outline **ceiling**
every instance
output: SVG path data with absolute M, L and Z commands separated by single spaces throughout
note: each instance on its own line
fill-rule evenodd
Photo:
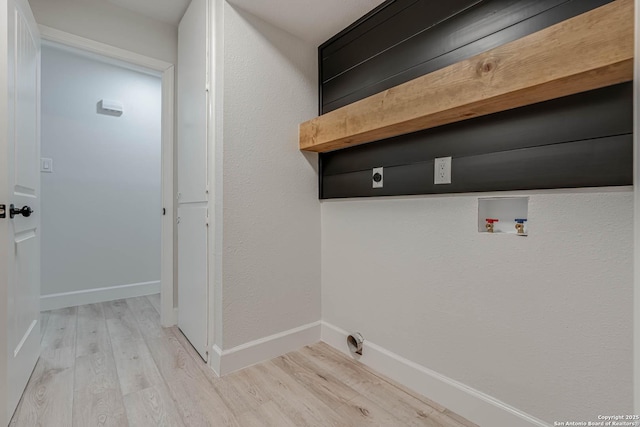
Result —
M 191 0 L 104 0 L 113 4 L 159 21 L 165 22 L 177 26 Z
M 227 0 L 232 4 L 308 42 L 318 45 L 325 41 L 383 2 L 383 0 Z M 102 0 L 151 18 L 177 26 L 191 0 Z
M 228 0 L 231 4 L 239 7 L 276 26 L 308 42 L 318 45 L 325 41 L 383 2 L 383 0 Z

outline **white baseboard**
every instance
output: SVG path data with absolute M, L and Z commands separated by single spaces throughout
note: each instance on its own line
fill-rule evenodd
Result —
M 454 412 L 481 426 L 538 427 L 550 427 L 550 424 L 544 422 L 488 395 L 406 359 L 371 342 L 365 340 L 363 356 L 358 360 L 372 369 L 444 406 Z M 350 355 L 346 342 L 347 332 L 335 326 L 323 321 L 321 325 L 321 339 L 328 344 L 346 354 Z
M 62 293 L 43 295 L 40 298 L 41 311 L 53 310 L 67 307 L 104 302 L 127 298 L 156 294 L 160 292 L 160 281 L 145 282 L 123 285 Z
M 220 376 L 226 375 L 230 373 L 244 368 L 279 356 L 286 353 L 300 349 L 300 348 L 320 341 L 321 327 L 321 322 L 317 321 L 312 323 L 243 344 L 227 350 L 221 350 L 218 346 L 213 346 L 209 356 L 211 360 L 210 365 L 215 372 Z
M 222 355 L 223 351 L 216 345 L 214 345 L 208 355 L 209 359 L 208 363 L 211 368 L 216 374 L 219 378 L 221 375 L 221 365 Z

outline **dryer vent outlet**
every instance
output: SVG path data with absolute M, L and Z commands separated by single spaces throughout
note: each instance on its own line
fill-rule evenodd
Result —
M 358 355 L 362 355 L 363 349 L 364 337 L 358 332 L 354 332 L 356 333 L 350 334 L 347 338 L 347 342 L 350 352 Z
M 372 169 L 372 188 L 383 188 L 384 184 L 384 180 L 383 182 L 384 176 L 384 168 L 382 167 L 377 167 Z

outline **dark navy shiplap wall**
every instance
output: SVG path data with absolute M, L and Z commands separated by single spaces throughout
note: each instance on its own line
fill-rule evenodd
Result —
M 632 84 L 626 83 L 385 140 L 320 155 L 320 198 L 326 198 L 398 195 L 623 185 L 632 184 Z M 610 2 L 606 0 L 483 0 L 450 0 L 444 3 L 425 0 L 390 0 L 319 47 L 320 110 L 322 114 L 539 30 Z M 452 156 L 452 185 L 433 185 L 433 158 Z M 371 185 L 371 168 L 385 166 L 383 189 L 373 189 Z

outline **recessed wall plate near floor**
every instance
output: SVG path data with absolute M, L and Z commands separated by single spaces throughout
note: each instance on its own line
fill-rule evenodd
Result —
M 444 157 L 440 158 L 434 158 L 434 184 L 451 184 L 451 169 L 452 157 Z
M 383 188 L 383 167 L 372 168 L 372 188 Z

